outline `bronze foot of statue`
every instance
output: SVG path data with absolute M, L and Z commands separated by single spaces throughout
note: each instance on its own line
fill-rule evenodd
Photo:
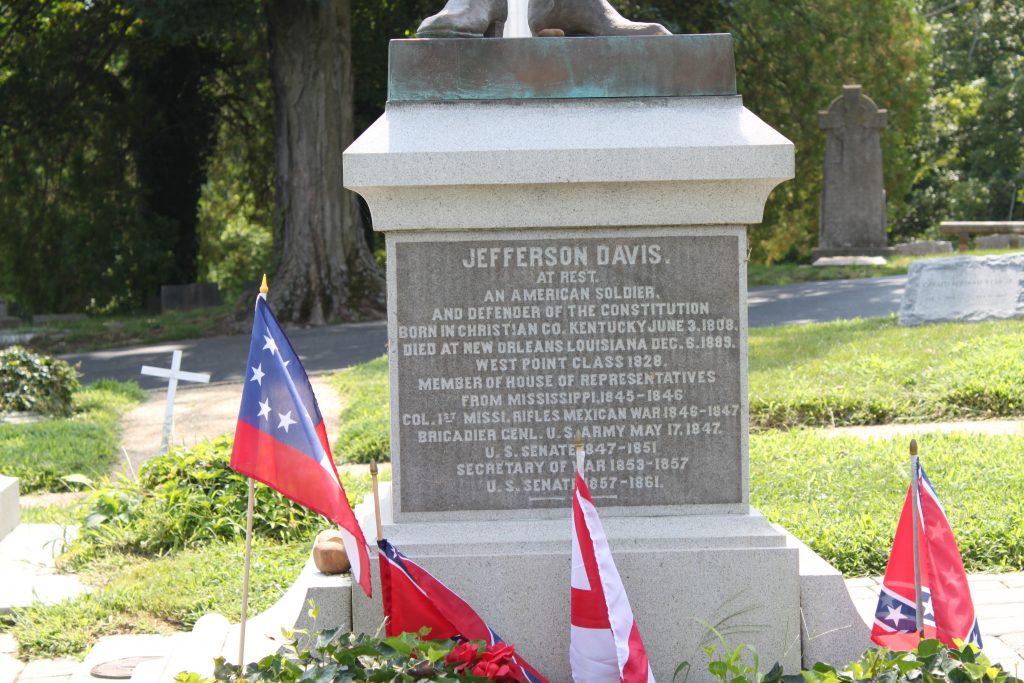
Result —
M 444 8 L 438 13 L 424 20 L 416 31 L 417 37 L 424 38 L 481 37 L 495 21 L 505 21 L 507 14 L 507 0 L 448 0 Z
M 553 28 L 562 30 L 568 35 L 610 36 L 627 35 L 672 35 L 665 27 L 656 23 L 633 22 L 625 18 L 605 0 L 530 0 L 529 18 L 532 31 L 537 34 L 543 29 Z
M 671 35 L 663 25 L 655 23 L 633 22 L 623 17 L 605 0 L 530 0 L 529 21 L 531 29 L 535 35 L 546 29 L 559 29 L 570 35 L 612 36 L 617 35 Z M 417 37 L 481 37 L 495 21 L 505 21 L 507 13 L 507 0 L 448 0 L 442 11 L 424 20 L 417 31 Z

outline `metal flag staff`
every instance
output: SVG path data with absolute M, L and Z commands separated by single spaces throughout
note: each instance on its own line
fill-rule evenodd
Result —
M 911 493 L 913 525 L 913 551 L 914 573 L 914 587 L 916 607 L 916 620 L 917 628 L 920 638 L 924 639 L 924 613 L 921 580 L 919 524 L 922 520 L 920 508 L 920 463 L 918 455 L 918 449 L 916 440 L 912 439 L 909 448 L 911 460 Z

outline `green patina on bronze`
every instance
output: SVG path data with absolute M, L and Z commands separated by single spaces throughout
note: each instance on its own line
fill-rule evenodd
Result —
M 637 37 L 629 36 L 513 39 L 483 38 L 393 40 L 390 44 L 388 102 L 523 99 L 715 96 L 737 95 L 732 37 L 728 34 L 689 35 Z

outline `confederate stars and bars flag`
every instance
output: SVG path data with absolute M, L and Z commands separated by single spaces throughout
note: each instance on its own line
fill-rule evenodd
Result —
M 915 475 L 918 480 L 917 524 L 919 555 L 921 600 L 923 608 L 923 633 L 925 638 L 937 639 L 954 648 L 954 638 L 971 643 L 981 648 L 982 641 L 961 556 L 950 526 L 933 486 L 915 456 L 913 462 Z M 876 610 L 871 637 L 875 643 L 896 650 L 911 650 L 919 644 L 921 630 L 917 621 L 914 562 L 913 496 L 915 487 L 911 485 L 900 517 Z
M 332 458 L 323 420 L 307 376 L 298 357 L 270 309 L 262 292 L 257 298 L 246 376 L 230 464 L 233 469 L 267 485 L 291 499 L 339 524 L 354 580 L 371 596 L 368 552 L 363 534 L 350 507 Z

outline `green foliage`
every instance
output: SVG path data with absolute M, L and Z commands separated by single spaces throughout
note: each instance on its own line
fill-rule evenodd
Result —
M 800 677 L 785 677 L 793 683 L 855 683 L 866 680 L 894 683 L 906 683 L 910 681 L 927 681 L 931 683 L 1020 683 L 1019 679 L 1003 670 L 1001 665 L 995 664 L 980 650 L 972 645 L 960 644 L 960 648 L 949 648 L 937 640 L 923 640 L 915 650 L 907 652 L 891 651 L 885 648 L 870 648 L 859 661 L 852 663 L 841 671 L 827 664 L 819 663 Z
M 120 415 L 144 397 L 145 393 L 133 382 L 124 383 L 104 380 L 74 392 L 74 414 L 71 418 L 50 419 L 32 423 L 0 424 L 0 473 L 20 478 L 21 493 L 43 490 L 60 491 L 80 488 L 84 481 L 105 476 L 119 456 Z M 73 475 L 84 475 L 85 480 Z
M 922 135 L 915 151 L 915 174 L 909 213 L 901 230 L 908 233 L 930 230 L 934 233 L 940 220 L 1021 220 L 1024 216 L 1021 190 L 1024 186 L 1024 43 L 1024 7 L 1012 0 L 972 0 L 954 3 L 937 0 L 923 2 L 935 44 L 931 70 L 933 81 L 931 96 L 925 108 Z
M 51 605 L 37 604 L 14 612 L 11 633 L 18 640 L 20 656 L 27 658 L 82 656 L 99 637 L 121 633 L 157 633 L 188 629 L 205 613 L 218 612 L 237 622 L 241 603 L 243 543 L 238 542 L 211 544 L 196 550 L 185 550 L 164 558 L 146 559 L 120 554 L 112 554 L 93 562 L 80 573 L 82 580 L 93 587 L 93 592 Z M 309 554 L 309 543 L 276 544 L 257 538 L 253 547 L 250 598 L 250 614 L 258 613 L 274 604 L 295 580 Z
M 1024 415 L 1024 370 L 1019 361 L 1019 350 L 1024 342 L 1024 332 L 1017 321 L 995 321 L 974 325 L 952 324 L 900 327 L 893 318 L 757 329 L 749 332 L 751 425 L 758 428 L 851 425 Z
M 492 649 L 485 650 L 482 642 L 460 645 L 451 640 L 435 641 L 425 639 L 426 631 L 421 635 L 406 633 L 386 638 L 351 633 L 338 629 L 321 631 L 310 635 L 312 646 L 308 649 L 302 646 L 299 639 L 292 639 L 285 647 L 283 653 L 268 656 L 258 662 L 242 667 L 226 662 L 222 657 L 216 660 L 215 681 L 249 681 L 256 683 L 298 683 L 302 681 L 371 681 L 408 683 L 426 679 L 441 681 L 514 681 L 510 675 L 490 678 L 472 675 L 464 666 L 460 672 L 456 662 L 447 660 L 449 656 L 474 648 L 478 657 L 487 658 Z M 182 673 L 175 679 L 181 683 L 198 683 L 203 680 L 195 674 Z
M 75 369 L 64 361 L 32 353 L 19 346 L 12 346 L 0 351 L 0 412 L 29 411 L 44 415 L 61 416 L 65 417 L 71 415 L 73 393 L 80 387 Z
M 880 575 L 884 572 L 897 521 L 909 484 L 907 452 L 910 437 L 865 440 L 855 437 L 830 437 L 811 430 L 754 434 L 750 440 L 751 502 L 773 522 L 779 523 L 848 576 Z M 1024 571 L 1024 530 L 1018 521 L 1024 517 L 1024 497 L 1006 493 L 1024 490 L 1024 471 L 1019 465 L 1019 438 L 1011 436 L 929 433 L 917 435 L 924 465 L 944 506 L 968 571 Z
M 1001 666 L 993 663 L 982 651 L 972 645 L 959 644 L 960 648 L 951 648 L 936 640 L 922 640 L 917 648 L 907 652 L 893 651 L 886 648 L 869 648 L 860 659 L 840 669 L 828 664 L 820 662 L 798 674 L 784 675 L 778 663 L 765 675 L 759 671 L 756 651 L 745 645 L 732 650 L 722 643 L 726 655 L 715 658 L 717 647 L 712 645 L 704 649 L 710 660 L 708 667 L 709 672 L 722 683 L 905 683 L 920 681 L 931 683 L 1021 683 L 1019 679 L 1003 670 Z M 683 671 L 688 671 L 689 664 L 685 662 L 676 669 L 676 675 Z
M 341 427 L 333 447 L 336 457 L 346 462 L 365 463 L 372 461 L 385 462 L 390 460 L 388 382 L 387 357 L 383 356 L 372 361 L 345 369 L 333 377 L 332 382 L 342 399 Z
M 616 3 L 631 17 L 662 22 L 673 32 L 731 32 L 735 41 L 737 85 L 747 107 L 795 143 L 796 159 L 795 178 L 775 189 L 766 206 L 764 223 L 750 230 L 753 260 L 767 263 L 805 258 L 817 242 L 819 201 L 822 183 L 825 134 L 818 127 L 817 114 L 841 94 L 841 85 L 859 83 L 880 108 L 888 108 L 888 126 L 882 137 L 884 170 L 890 221 L 899 220 L 905 212 L 904 199 L 914 179 L 915 161 L 910 154 L 918 137 L 929 80 L 930 43 L 926 22 L 915 0 L 885 0 L 856 4 L 835 0 L 737 0 L 733 2 L 706 0 L 682 4 L 674 0 L 636 0 Z
M 261 23 L 245 35 L 233 35 L 224 50 L 228 59 L 212 85 L 229 104 L 221 109 L 216 142 L 206 168 L 207 180 L 199 200 L 199 272 L 201 280 L 218 283 L 229 298 L 237 294 L 244 283 L 259 279 L 262 273 L 271 271 L 271 253 L 274 216 L 274 154 L 272 97 L 265 26 Z
M 44 350 L 49 353 L 64 353 L 100 349 L 107 349 L 130 345 L 154 344 L 159 342 L 215 336 L 240 331 L 230 306 L 166 312 L 158 314 L 116 315 L 91 316 L 84 320 L 54 322 L 34 329 L 41 333 L 29 343 L 33 349 Z
M 88 514 L 71 554 L 77 564 L 99 553 L 120 552 L 152 557 L 217 541 L 233 541 L 244 539 L 248 480 L 229 467 L 232 439 L 224 436 L 214 440 L 202 442 L 191 448 L 176 449 L 148 461 L 142 467 L 137 481 L 121 479 L 92 493 Z M 287 542 L 306 539 L 324 524 L 323 519 L 265 486 L 257 484 L 253 534 L 261 538 Z
M 244 539 L 248 489 L 248 479 L 229 468 L 232 439 L 227 435 L 187 448 L 176 449 L 148 461 L 142 466 L 137 482 L 121 478 L 92 492 L 79 536 L 69 552 L 69 561 L 77 567 L 108 553 L 126 553 L 149 557 L 158 556 L 219 541 L 236 541 Z M 257 483 L 254 510 L 254 536 L 285 543 L 308 539 L 329 522 L 317 514 L 291 501 L 267 486 Z M 369 489 L 369 476 L 342 472 L 341 477 L 351 504 L 356 504 Z

